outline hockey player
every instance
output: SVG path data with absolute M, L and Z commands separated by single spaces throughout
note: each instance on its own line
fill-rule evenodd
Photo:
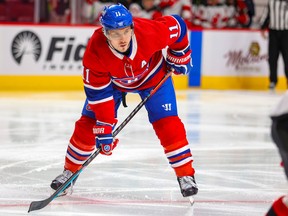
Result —
M 271 132 L 273 140 L 278 148 L 282 161 L 282 162 L 287 179 L 288 179 L 288 91 L 287 91 L 282 98 L 271 115 L 272 121 Z M 282 196 L 275 201 L 274 202 L 268 212 L 266 216 L 287 216 L 288 214 L 288 194 L 284 196 Z
M 154 86 L 159 82 L 169 69 L 173 69 L 176 74 L 187 74 L 191 68 L 191 51 L 187 36 L 187 29 L 184 21 L 177 15 L 162 17 L 156 20 L 151 20 L 140 18 L 133 18 L 130 12 L 121 4 L 114 4 L 105 8 L 100 18 L 102 28 L 96 29 L 89 41 L 83 59 L 83 75 L 84 87 L 87 98 L 83 109 L 81 118 L 75 123 L 75 129 L 67 149 L 64 168 L 64 172 L 52 181 L 51 188 L 57 190 L 73 173 L 77 171 L 93 152 L 95 147 L 100 148 L 103 155 L 111 155 L 119 140 L 113 138 L 112 132 L 117 122 L 117 110 L 126 92 L 134 92 L 139 94 L 141 98 L 146 97 Z M 182 195 L 188 197 L 197 194 L 198 190 L 194 176 L 195 171 L 191 164 L 193 160 L 184 126 L 177 114 L 176 98 L 171 76 L 145 104 L 149 119 L 159 139 L 168 160 L 175 172 L 179 183 Z M 167 59 L 163 58 L 162 49 L 167 47 Z

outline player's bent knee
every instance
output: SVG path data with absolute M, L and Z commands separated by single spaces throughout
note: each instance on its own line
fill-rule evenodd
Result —
M 184 145 L 188 144 L 188 142 L 186 138 L 186 131 L 183 124 L 178 116 L 170 116 L 161 119 L 157 121 L 152 124 L 156 134 L 160 141 L 162 146 L 165 148 L 173 144 L 175 148 L 179 145 Z

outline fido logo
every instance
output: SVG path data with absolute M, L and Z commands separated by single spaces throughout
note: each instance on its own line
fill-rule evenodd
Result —
M 18 34 L 15 37 L 12 42 L 11 50 L 14 60 L 19 64 L 20 64 L 23 58 L 29 56 L 33 58 L 36 62 L 39 60 L 41 53 L 42 48 L 40 39 L 39 38 L 36 34 L 30 31 L 23 31 Z

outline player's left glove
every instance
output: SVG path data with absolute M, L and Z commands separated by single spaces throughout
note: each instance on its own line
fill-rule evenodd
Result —
M 108 123 L 102 122 L 101 122 L 97 120 L 96 124 L 93 128 L 93 132 L 96 136 L 96 147 L 99 148 L 101 147 L 101 153 L 105 155 L 112 155 L 112 151 L 117 145 L 119 141 L 118 139 L 114 139 L 112 135 L 113 127 L 114 126 Z
M 175 74 L 188 74 L 190 71 L 192 67 L 191 51 L 190 46 L 189 46 L 182 50 L 173 50 L 169 48 L 167 49 L 167 53 L 166 60 L 168 67 L 173 68 Z

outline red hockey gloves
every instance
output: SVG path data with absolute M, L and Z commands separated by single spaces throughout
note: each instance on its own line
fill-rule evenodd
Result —
M 192 67 L 191 50 L 189 45 L 188 47 L 183 50 L 176 51 L 169 48 L 168 47 L 166 60 L 168 67 L 169 67 L 174 69 L 174 73 L 177 74 L 188 74 L 190 71 Z
M 113 127 L 113 125 L 108 123 L 97 121 L 95 126 L 93 128 L 93 132 L 96 136 L 96 147 L 99 148 L 101 147 L 101 153 L 105 155 L 112 155 L 112 151 L 117 145 L 119 141 L 118 139 L 114 139 L 112 135 Z

